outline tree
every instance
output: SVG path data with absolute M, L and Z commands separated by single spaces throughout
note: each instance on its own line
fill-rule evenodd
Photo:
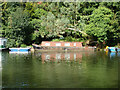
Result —
M 11 12 L 11 13 L 8 18 L 8 25 L 7 23 L 8 27 L 5 27 L 6 34 L 5 37 L 8 38 L 8 45 L 7 43 L 8 47 L 18 47 L 22 44 L 24 43 L 25 44 L 30 44 L 32 29 L 30 25 L 29 18 L 29 14 L 27 12 L 23 12 L 25 11 L 21 8 L 17 8 L 17 9 L 15 12 Z
M 95 9 L 92 14 L 91 16 L 90 14 L 90 19 L 89 23 L 86 28 L 86 32 L 90 35 L 94 37 L 96 37 L 99 42 L 107 41 L 110 36 L 106 36 L 110 33 L 112 36 L 114 33 L 114 27 L 112 25 L 112 20 L 114 20 L 113 16 L 114 18 L 114 13 L 109 9 L 105 7 L 99 6 L 98 9 Z
M 1 4 L 2 6 L 2 24 L 1 22 L 2 27 L 1 31 L 4 32 L 3 36 L 7 38 L 8 38 L 8 46 L 11 47 L 18 47 L 22 45 L 20 44 L 26 44 L 28 45 L 32 43 L 36 43 L 41 44 L 39 43 L 43 40 L 51 40 L 57 38 L 61 38 L 66 40 L 64 41 L 80 41 L 93 40 L 101 42 L 106 41 L 108 46 L 112 40 L 115 46 L 115 44 L 120 42 L 120 2 L 69 2 L 38 2 L 40 3 L 33 2 L 29 2 L 25 3 L 21 2 L 22 3 L 16 2 L 5 2 Z

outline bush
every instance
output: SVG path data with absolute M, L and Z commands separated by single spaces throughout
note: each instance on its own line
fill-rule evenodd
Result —
M 28 46 L 24 44 L 21 44 L 21 48 L 22 47 L 24 48 Z
M 54 39 L 51 41 L 60 41 L 60 39 Z
M 64 39 L 54 39 L 51 41 L 60 41 L 73 42 L 83 42 L 85 40 L 81 38 L 75 38 L 71 36 L 67 36 L 69 37 L 65 37 Z

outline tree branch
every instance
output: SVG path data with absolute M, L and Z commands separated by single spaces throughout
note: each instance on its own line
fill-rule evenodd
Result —
M 71 28 L 67 28 L 67 29 L 80 32 L 81 33 L 87 36 L 89 35 L 84 32 L 78 29 Z

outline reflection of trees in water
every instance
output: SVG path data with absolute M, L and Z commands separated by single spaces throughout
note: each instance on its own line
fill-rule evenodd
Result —
M 2 54 L 0 50 L 0 69 L 1 71 L 2 65 L 2 55 L 1 54 Z
M 2 69 L 0 67 L 0 90 L 2 90 Z
M 5 52 L 1 52 L 1 60 L 3 61 L 8 59 L 9 53 L 4 51 Z

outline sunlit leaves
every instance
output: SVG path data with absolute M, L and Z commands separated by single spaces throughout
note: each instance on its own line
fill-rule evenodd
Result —
M 2 6 L 2 23 L 3 23 L 2 27 L 4 32 L 5 32 L 4 37 L 5 37 L 9 38 L 8 42 L 10 42 L 10 47 L 12 44 L 16 44 L 12 46 L 19 46 L 21 45 L 19 44 L 24 43 L 28 44 L 28 41 L 33 43 L 40 42 L 40 40 L 45 39 L 57 38 L 62 37 L 66 37 L 71 36 L 70 39 L 66 38 L 66 40 L 70 40 L 74 41 L 78 39 L 81 40 L 88 39 L 88 36 L 100 42 L 113 40 L 117 42 L 120 40 L 120 2 L 76 2 L 38 2 L 40 3 L 34 2 L 20 2 L 22 3 L 15 2 L 9 3 L 5 2 L 1 4 Z M 71 28 L 73 30 L 71 30 L 67 28 Z M 87 37 L 85 34 L 83 33 L 87 33 Z M 28 38 L 29 36 L 29 39 L 25 39 Z M 77 31 L 74 30 L 79 30 Z
M 94 36 L 97 37 L 99 42 L 103 42 L 105 39 L 105 41 L 109 38 L 107 36 L 108 32 L 112 32 L 113 30 L 113 26 L 111 26 L 112 23 L 111 22 L 113 19 L 114 14 L 110 9 L 103 7 L 99 7 L 99 8 L 94 10 L 92 16 L 91 14 L 89 25 L 88 24 L 86 29 L 89 34 Z

